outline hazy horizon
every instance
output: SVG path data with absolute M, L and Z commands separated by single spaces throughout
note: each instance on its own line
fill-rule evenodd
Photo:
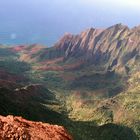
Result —
M 101 28 L 105 28 L 115 24 L 120 23 L 127 25 L 130 27 L 136 26 L 140 24 L 140 1 L 138 0 L 102 0 L 102 3 L 98 0 L 75 0 L 75 2 L 68 0 L 51 0 L 53 1 L 45 0 L 27 0 L 21 1 L 17 0 L 13 0 L 9 2 L 8 0 L 3 0 L 5 1 L 0 2 L 0 16 L 1 20 L 0 25 L 0 43 L 9 44 L 15 44 L 38 43 L 45 44 L 50 46 L 54 43 L 66 32 L 74 33 L 78 33 L 88 28 L 92 27 Z

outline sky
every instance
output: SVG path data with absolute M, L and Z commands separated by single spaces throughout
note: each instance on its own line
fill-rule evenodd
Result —
M 0 0 L 0 44 L 29 44 L 38 43 L 47 45 L 51 46 L 64 34 L 68 32 L 76 34 L 88 28 L 94 27 L 95 28 L 105 28 L 118 23 L 121 23 L 129 26 L 130 28 L 135 26 L 140 25 L 140 0 L 72 0 L 15 0 Z

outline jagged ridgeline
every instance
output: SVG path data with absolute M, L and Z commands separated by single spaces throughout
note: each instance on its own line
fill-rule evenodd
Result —
M 117 94 L 123 90 L 126 86 L 126 80 L 130 74 L 135 72 L 139 70 L 140 48 L 140 35 L 139 26 L 134 28 L 130 29 L 126 26 L 121 24 L 117 24 L 106 29 L 96 29 L 92 28 L 85 31 L 77 35 L 66 34 L 53 46 L 49 48 L 43 46 L 38 44 L 33 45 L 29 46 L 18 46 L 12 49 L 16 52 L 18 52 L 20 61 L 23 61 L 32 64 L 32 73 L 30 73 L 33 78 L 32 80 L 38 79 L 40 81 L 46 81 L 49 87 L 62 89 L 75 90 L 85 90 L 96 91 L 101 96 L 113 96 Z
M 99 29 L 91 28 L 76 35 L 66 34 L 56 43 L 51 47 L 47 47 L 39 44 L 15 46 L 0 46 L 0 114 L 3 115 L 10 115 L 9 114 L 23 117 L 30 120 L 41 121 L 65 126 L 71 134 L 75 140 L 124 140 L 136 140 L 140 139 L 140 117 L 139 119 L 140 113 L 140 72 L 140 27 L 138 26 L 131 29 L 124 25 L 120 24 L 115 25 L 105 29 Z
M 87 66 L 95 65 L 95 67 L 101 67 L 105 69 L 103 70 L 111 70 L 115 69 L 117 71 L 124 70 L 123 68 L 130 65 L 134 64 L 139 61 L 140 45 L 139 47 L 140 39 L 140 26 L 129 29 L 128 27 L 121 24 L 117 24 L 106 29 L 96 29 L 92 28 L 85 31 L 80 34 L 76 35 L 69 34 L 65 34 L 53 47 L 49 48 L 41 49 L 37 52 L 30 56 L 32 60 L 42 62 L 46 60 L 53 60 L 57 58 L 57 62 L 63 61 L 64 64 L 72 64 L 77 62 L 78 63 L 74 68 L 80 67 L 81 65 L 83 66 Z M 64 69 L 69 69 L 69 67 L 64 67 Z M 127 73 L 129 69 L 125 68 L 125 69 Z

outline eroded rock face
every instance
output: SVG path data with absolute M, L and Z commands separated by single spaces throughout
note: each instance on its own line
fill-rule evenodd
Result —
M 62 126 L 52 125 L 46 123 L 36 122 L 29 121 L 24 119 L 20 117 L 8 116 L 6 117 L 0 116 L 0 139 L 3 140 L 72 140 L 71 136 L 67 133 L 67 132 Z
M 79 62 L 80 60 L 85 62 L 85 64 L 91 64 L 103 66 L 110 70 L 119 69 L 120 72 L 124 69 L 124 65 L 130 65 L 134 64 L 139 61 L 140 57 L 140 26 L 130 29 L 126 26 L 121 24 L 117 24 L 105 29 L 96 29 L 92 28 L 85 31 L 77 35 L 66 34 L 55 44 L 51 51 L 48 51 L 48 54 L 44 55 L 44 56 L 48 55 L 49 57 L 47 58 L 51 58 L 52 60 L 55 55 L 55 58 L 60 57 L 64 57 L 65 61 L 73 59 Z M 57 55 L 59 51 L 60 53 L 61 51 L 61 55 Z

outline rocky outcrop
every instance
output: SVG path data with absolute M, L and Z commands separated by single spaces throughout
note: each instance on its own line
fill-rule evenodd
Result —
M 25 47 L 18 47 L 14 49 L 17 50 L 24 50 L 20 56 L 20 60 L 30 62 L 39 62 L 39 64 L 43 63 L 43 68 L 42 66 L 38 69 L 53 70 L 64 70 L 66 66 L 60 65 L 58 63 L 65 64 L 62 62 L 66 62 L 66 64 L 71 65 L 75 65 L 75 63 L 82 64 L 75 67 L 77 68 L 76 69 L 82 66 L 81 65 L 90 65 L 101 66 L 106 70 L 114 70 L 124 71 L 128 71 L 127 67 L 130 65 L 135 65 L 140 59 L 140 26 L 135 27 L 131 29 L 124 25 L 120 24 L 116 24 L 106 29 L 99 29 L 91 28 L 81 33 L 76 35 L 68 34 L 68 33 L 63 36 L 53 47 L 49 48 L 42 48 L 41 46 L 37 45 L 33 45 L 23 48 Z M 55 62 L 51 65 L 47 63 L 51 61 L 51 62 Z M 57 65 L 53 65 L 57 63 L 59 65 Z M 60 67 L 58 66 L 62 66 L 62 68 L 60 69 Z M 60 60 L 58 61 L 53 61 L 55 60 Z
M 140 27 L 135 27 L 131 29 L 130 29 L 126 26 L 121 24 L 117 24 L 115 25 L 110 27 L 106 29 L 96 29 L 92 28 L 85 31 L 80 34 L 76 35 L 67 34 L 62 37 L 54 46 L 54 47 L 50 49 L 54 52 L 50 51 L 52 56 L 59 57 L 60 55 L 56 55 L 56 54 L 61 52 L 61 57 L 63 56 L 65 61 L 69 60 L 74 59 L 77 61 L 85 61 L 86 65 L 88 61 L 89 64 L 100 65 L 104 66 L 108 69 L 121 68 L 125 66 L 125 65 L 129 65 L 133 64 L 138 61 L 139 61 L 140 55 Z M 49 52 L 48 50 L 48 54 L 50 54 Z
M 3 140 L 72 140 L 72 138 L 62 126 L 52 125 L 46 123 L 36 122 L 29 121 L 24 119 L 20 117 L 8 116 L 6 117 L 0 116 L 0 139 Z

